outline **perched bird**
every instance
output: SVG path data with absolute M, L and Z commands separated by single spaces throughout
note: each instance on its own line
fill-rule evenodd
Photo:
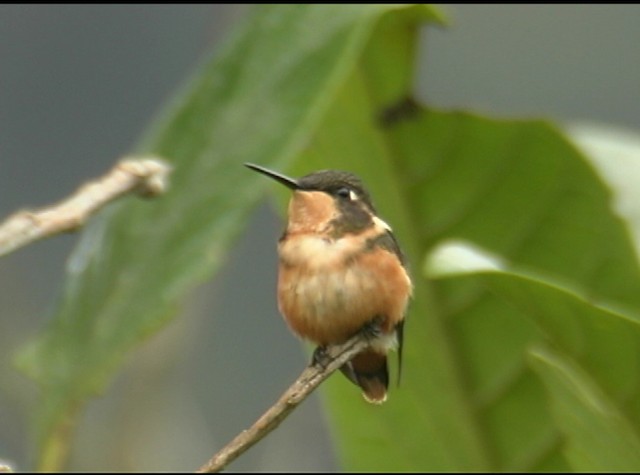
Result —
M 279 240 L 278 306 L 292 332 L 318 345 L 314 358 L 328 345 L 342 343 L 366 327 L 370 330 L 370 346 L 340 368 L 350 380 L 361 388 L 366 401 L 380 404 L 386 400 L 389 378 L 388 373 L 387 352 L 398 347 L 398 378 L 400 378 L 404 316 L 412 291 L 412 282 L 406 269 L 403 256 L 389 225 L 378 217 L 370 198 L 359 178 L 351 173 L 333 170 L 317 171 L 296 180 L 260 166 L 247 163 L 247 167 L 274 179 L 292 190 L 293 194 L 288 207 L 288 218 L 286 228 Z

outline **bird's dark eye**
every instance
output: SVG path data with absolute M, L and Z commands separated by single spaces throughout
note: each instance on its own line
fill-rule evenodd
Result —
M 347 199 L 351 198 L 351 191 L 349 188 L 345 187 L 342 187 L 336 190 L 336 194 L 338 197 Z

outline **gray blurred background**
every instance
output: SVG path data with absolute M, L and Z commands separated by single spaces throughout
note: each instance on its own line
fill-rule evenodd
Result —
M 131 149 L 152 118 L 211 48 L 221 41 L 248 7 L 233 5 L 0 5 L 0 219 L 20 208 L 46 205 L 65 197 L 83 181 L 102 174 Z M 196 290 L 178 319 L 138 350 L 104 396 L 90 403 L 77 431 L 70 470 L 193 470 L 255 419 L 299 373 L 308 358 L 299 342 L 288 332 L 275 307 L 275 242 L 283 224 L 266 204 L 259 209 L 220 276 Z M 441 107 L 470 107 L 488 114 L 511 117 L 543 116 L 567 122 L 576 120 L 606 123 L 640 131 L 640 6 L 445 5 L 452 25 L 423 32 L 417 79 L 418 97 Z M 61 236 L 25 248 L 2 260 L 0 278 L 0 457 L 22 470 L 30 468 L 28 411 L 35 400 L 35 386 L 12 367 L 11 355 L 46 324 L 62 284 L 65 262 L 77 237 Z M 275 470 L 304 471 L 338 469 L 317 396 L 311 398 L 271 435 L 230 467 L 237 471 Z

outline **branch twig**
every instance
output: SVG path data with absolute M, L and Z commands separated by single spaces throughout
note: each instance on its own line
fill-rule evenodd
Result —
M 238 435 L 197 471 L 200 472 L 218 472 L 259 441 L 275 428 L 315 389 L 331 374 L 369 345 L 366 335 L 361 332 L 342 344 L 328 347 L 326 353 L 326 361 L 324 366 L 314 365 L 308 366 L 288 389 L 283 394 L 274 405 L 269 408 L 249 429 L 243 431 Z
M 79 188 L 74 195 L 55 205 L 35 211 L 20 211 L 8 217 L 0 226 L 0 257 L 34 241 L 57 234 L 76 230 L 84 224 L 89 217 L 109 202 L 129 192 L 136 192 L 144 196 L 152 196 L 162 193 L 167 187 L 166 180 L 170 170 L 170 166 L 154 157 L 144 159 L 126 159 L 121 161 L 106 175 Z

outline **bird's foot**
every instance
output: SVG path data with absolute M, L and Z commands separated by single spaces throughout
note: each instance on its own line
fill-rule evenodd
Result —
M 366 338 L 370 340 L 378 338 L 382 335 L 382 325 L 384 321 L 384 317 L 377 316 L 363 326 L 360 331 Z
M 317 366 L 325 370 L 330 361 L 330 359 L 327 353 L 327 346 L 318 346 L 314 351 L 312 357 L 311 366 Z

